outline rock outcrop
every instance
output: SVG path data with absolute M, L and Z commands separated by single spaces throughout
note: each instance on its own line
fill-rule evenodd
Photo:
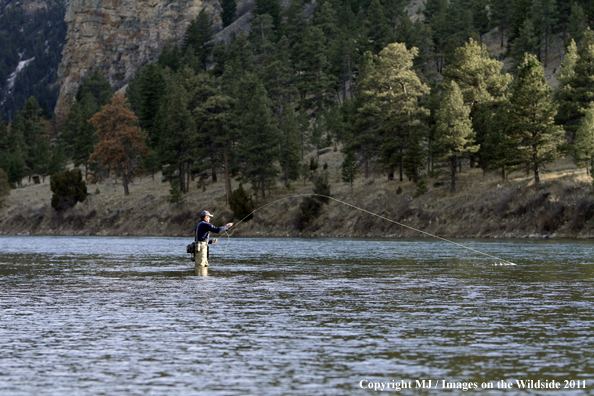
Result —
M 214 25 L 220 25 L 220 0 L 70 0 L 65 18 L 68 28 L 62 60 L 58 70 L 60 93 L 55 111 L 58 119 L 65 116 L 82 79 L 98 68 L 115 89 L 121 88 L 131 80 L 138 68 L 145 64 L 156 60 L 164 44 L 169 40 L 180 44 L 188 24 L 194 19 L 203 8 L 212 16 Z

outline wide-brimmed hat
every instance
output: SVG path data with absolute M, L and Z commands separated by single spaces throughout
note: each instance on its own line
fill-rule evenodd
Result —
M 213 217 L 214 217 L 210 212 L 206 211 L 202 211 L 200 214 L 201 219 L 202 218 L 206 216 Z

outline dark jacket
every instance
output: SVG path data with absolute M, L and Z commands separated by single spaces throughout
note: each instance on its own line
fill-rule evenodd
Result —
M 195 238 L 195 242 L 205 242 L 212 243 L 212 240 L 209 240 L 209 236 L 210 232 L 219 233 L 224 232 L 228 228 L 226 224 L 220 227 L 217 227 L 203 220 L 198 223 L 194 228 Z

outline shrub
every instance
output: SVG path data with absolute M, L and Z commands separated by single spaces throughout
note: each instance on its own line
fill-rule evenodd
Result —
M 558 227 L 562 224 L 565 211 L 565 206 L 561 202 L 549 208 L 545 213 L 540 216 L 539 231 L 544 234 L 555 232 Z
M 0 167 L 0 207 L 3 205 L 4 197 L 8 196 L 10 193 L 11 188 L 8 180 L 8 176 L 6 172 L 2 169 Z
M 585 226 L 588 221 L 594 217 L 594 201 L 591 200 L 589 196 L 581 199 L 570 221 L 570 230 L 574 232 L 578 232 Z
M 52 193 L 51 206 L 57 211 L 62 211 L 71 208 L 78 202 L 82 202 L 86 199 L 87 193 L 86 183 L 83 180 L 81 171 L 77 168 L 72 170 L 67 170 L 62 173 L 56 173 L 51 177 L 50 186 Z
M 244 217 L 246 222 L 254 217 L 251 213 L 253 210 L 253 204 L 251 198 L 248 196 L 241 183 L 240 182 L 239 188 L 233 191 L 232 195 L 229 202 L 230 207 L 234 214 L 235 218 L 242 220 Z
M 426 184 L 425 179 L 420 179 L 417 184 L 416 190 L 414 195 L 415 197 L 419 197 L 427 192 L 428 189 Z
M 399 195 L 403 193 L 403 190 L 401 186 L 399 186 L 396 192 L 397 195 Z
M 325 172 L 320 175 L 315 175 L 314 182 L 313 193 L 325 196 L 325 197 L 320 197 L 316 198 L 324 203 L 328 203 L 330 199 L 326 197 L 330 196 L 330 186 L 328 174 L 329 173 Z
M 305 228 L 320 214 L 323 203 L 321 200 L 315 197 L 308 197 L 299 205 L 301 213 L 299 220 L 299 229 L 302 230 Z
M 314 219 L 318 217 L 321 212 L 323 204 L 327 204 L 329 202 L 330 190 L 330 185 L 328 179 L 328 173 L 324 171 L 324 173 L 315 177 L 314 184 L 313 193 L 323 196 L 308 197 L 299 205 L 301 213 L 298 223 L 299 228 L 302 230 L 310 224 Z
M 171 189 L 169 191 L 171 195 L 170 202 L 172 204 L 178 203 L 182 201 L 182 198 L 180 186 L 180 180 L 176 178 L 172 181 L 171 185 Z
M 21 179 L 25 176 L 26 172 L 26 166 L 25 161 L 22 156 L 18 155 L 11 155 L 9 161 L 7 171 L 8 181 L 11 188 L 16 188 L 16 186 L 21 184 Z

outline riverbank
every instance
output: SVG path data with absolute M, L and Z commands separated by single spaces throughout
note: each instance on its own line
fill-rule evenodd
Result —
M 531 177 L 519 172 L 511 175 L 505 182 L 495 174 L 483 175 L 479 169 L 468 169 L 459 176 L 456 193 L 450 193 L 446 176 L 427 180 L 428 192 L 416 197 L 416 186 L 410 182 L 389 181 L 381 174 L 366 179 L 360 174 L 352 188 L 341 181 L 340 168 L 341 157 L 339 153 L 329 153 L 320 156 L 320 164 L 327 163 L 332 197 L 413 228 L 444 237 L 515 238 L 594 238 L 594 194 L 591 178 L 568 159 L 559 160 L 543 176 L 539 186 L 535 186 Z M 61 214 L 50 207 L 51 194 L 48 178 L 44 183 L 24 186 L 12 191 L 0 213 L 0 235 L 78 235 L 189 236 L 200 211 L 206 209 L 216 214 L 215 225 L 233 221 L 233 212 L 225 205 L 224 182 L 208 183 L 201 188 L 194 182 L 180 204 L 170 204 L 169 184 L 160 182 L 160 174 L 153 179 L 146 176 L 130 185 L 130 196 L 125 196 L 121 184 L 115 179 L 88 186 L 89 198 Z M 275 200 L 279 201 L 256 212 L 253 220 L 241 223 L 232 234 L 236 236 L 309 237 L 360 237 L 365 236 L 399 238 L 424 236 L 417 232 L 333 201 L 324 206 L 319 216 L 302 229 L 300 205 L 304 198 L 289 196 L 312 193 L 312 182 L 297 181 L 289 189 L 279 186 L 264 198 L 256 197 L 255 206 L 259 207 Z

